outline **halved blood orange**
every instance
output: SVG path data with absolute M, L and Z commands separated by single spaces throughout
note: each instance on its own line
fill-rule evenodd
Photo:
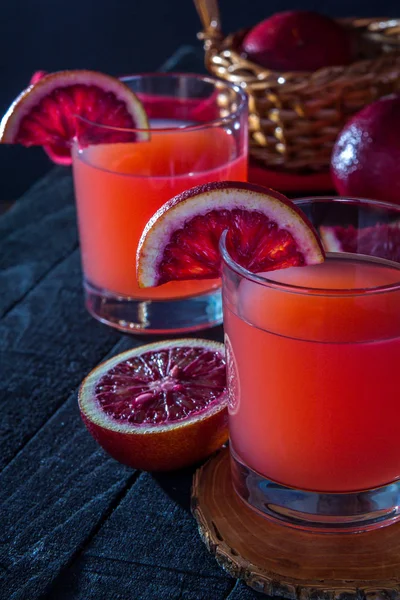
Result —
M 72 141 L 77 133 L 77 115 L 97 124 L 121 128 L 148 129 L 147 117 L 142 105 L 131 89 L 115 77 L 92 71 L 82 70 L 71 70 L 47 74 L 43 72 L 35 73 L 30 84 L 9 107 L 0 124 L 0 143 L 21 144 L 25 146 L 42 146 L 53 161 L 59 164 L 71 164 L 70 150 Z M 121 141 L 136 141 L 140 139 L 147 139 L 148 135 L 146 131 L 130 132 L 130 139 Z M 119 136 L 127 134 L 116 131 L 112 134 L 116 139 L 106 141 L 120 141 Z M 80 128 L 85 127 L 80 121 Z M 103 134 L 107 137 L 107 129 Z
M 140 240 L 137 255 L 137 274 L 140 287 L 157 286 L 173 280 L 216 278 L 220 275 L 221 261 L 219 250 L 219 240 L 223 231 L 227 230 L 227 248 L 232 258 L 240 265 L 254 273 L 323 262 L 324 252 L 318 234 L 302 212 L 290 201 L 278 192 L 248 183 L 224 181 L 195 187 L 175 197 L 160 208 L 147 224 Z
M 228 440 L 227 414 L 226 367 L 223 344 L 202 339 L 181 339 L 157 342 L 127 351 L 101 364 L 92 371 L 82 383 L 79 393 L 79 405 L 82 417 L 89 431 L 102 447 L 115 459 L 134 468 L 152 471 L 172 470 L 193 464 L 205 458 Z
M 319 231 L 324 247 L 327 252 L 345 252 L 363 254 L 400 262 L 400 221 L 396 221 L 388 224 L 384 223 L 366 227 L 358 228 L 352 225 L 347 227 L 339 226 L 320 226 Z

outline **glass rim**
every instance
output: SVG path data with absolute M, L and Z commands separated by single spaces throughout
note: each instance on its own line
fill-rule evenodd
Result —
M 219 247 L 223 263 L 241 277 L 260 285 L 284 292 L 313 296 L 348 297 L 371 295 L 400 290 L 400 263 L 377 257 L 362 254 L 346 253 L 339 252 L 327 253 L 327 257 L 338 257 L 349 260 L 357 257 L 362 262 L 367 261 L 394 268 L 399 270 L 399 279 L 397 283 L 365 288 L 314 288 L 278 282 L 265 276 L 253 273 L 237 263 L 231 256 L 226 246 L 226 239 L 228 232 L 226 229 L 222 234 L 219 243 Z M 377 201 L 370 199 L 366 199 L 347 197 L 319 196 L 315 197 L 311 197 L 294 198 L 293 202 L 301 208 L 302 205 L 312 203 L 325 203 L 334 201 L 338 203 L 349 204 L 372 207 L 384 210 L 389 210 L 400 213 L 400 206 L 387 202 Z
M 248 100 L 246 92 L 237 84 L 206 75 L 202 75 L 194 73 L 171 72 L 165 73 L 141 73 L 129 75 L 125 75 L 119 78 L 120 82 L 127 83 L 132 80 L 149 79 L 171 79 L 186 78 L 192 80 L 198 80 L 212 84 L 215 88 L 217 83 L 235 91 L 240 99 L 239 105 L 235 111 L 224 117 L 192 125 L 182 125 L 178 127 L 168 127 L 128 128 L 101 124 L 86 118 L 79 115 L 75 115 L 76 118 L 95 127 L 111 131 L 130 133 L 141 132 L 161 133 L 174 131 L 183 133 L 191 131 L 196 131 L 213 127 L 219 127 L 231 122 L 239 117 L 248 104 Z

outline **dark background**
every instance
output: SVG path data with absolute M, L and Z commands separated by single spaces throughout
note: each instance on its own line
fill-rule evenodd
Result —
M 0 392 L 2 400 L 0 444 L 0 515 L 3 519 L 0 528 L 0 600 L 170 600 L 176 598 L 191 600 L 248 600 L 262 597 L 226 576 L 202 544 L 188 506 L 191 471 L 157 476 L 128 469 L 105 455 L 84 428 L 78 414 L 76 391 L 81 381 L 93 367 L 112 355 L 144 342 L 144 336 L 125 336 L 95 321 L 84 308 L 81 287 L 81 273 L 72 184 L 68 168 L 55 169 L 0 218 Z M 181 46 L 195 44 L 200 24 L 191 0 L 5 0 L 0 0 L 0 112 L 4 111 L 36 69 L 91 68 L 115 74 L 155 70 Z M 291 4 L 282 0 L 220 0 L 223 25 L 226 32 L 251 24 L 280 9 L 299 7 L 318 9 L 332 15 L 393 14 L 400 0 L 383 0 L 368 10 L 366 2 L 345 0 Z M 17 198 L 31 183 L 52 166 L 41 150 L 2 146 L 0 150 L 0 201 Z M 222 327 L 200 335 L 222 340 Z
M 55 0 L 1 0 L 0 43 L 0 113 L 3 114 L 12 100 L 27 84 L 33 72 L 40 69 L 51 71 L 72 68 L 87 68 L 101 71 L 115 75 L 155 70 L 182 45 L 201 46 L 195 37 L 201 26 L 192 0 Z M 334 16 L 373 16 L 378 15 L 399 16 L 398 0 L 384 0 L 370 4 L 362 0 L 292 0 L 219 0 L 223 28 L 226 33 L 253 24 L 279 10 L 298 8 L 313 9 Z M 1 178 L 0 183 L 0 201 L 10 201 L 20 196 L 31 183 L 53 166 L 39 148 L 27 149 L 0 145 Z

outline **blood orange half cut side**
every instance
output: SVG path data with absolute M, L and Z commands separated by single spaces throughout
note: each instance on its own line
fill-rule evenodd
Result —
M 82 417 L 89 431 L 102 447 L 117 460 L 134 468 L 152 471 L 172 470 L 193 464 L 205 458 L 228 440 L 227 415 L 226 368 L 223 344 L 202 339 L 181 339 L 158 342 L 127 351 L 101 364 L 91 372 L 83 382 L 79 392 L 79 405 Z
M 93 71 L 81 70 L 72 70 L 46 74 L 40 71 L 34 75 L 31 83 L 17 98 L 11 105 L 1 121 L 0 128 L 0 143 L 21 144 L 25 147 L 41 145 L 53 161 L 59 164 L 71 164 L 70 150 L 72 141 L 77 133 L 77 115 L 95 124 L 117 128 L 142 129 L 148 128 L 148 120 L 142 105 L 134 93 L 125 84 L 114 77 Z M 104 128 L 101 133 L 105 141 L 136 141 L 149 138 L 146 131 L 130 131 L 128 140 L 125 132 L 111 131 Z M 80 133 L 86 125 L 80 120 Z
M 373 226 L 359 228 L 352 226 L 345 227 L 341 226 L 322 226 L 319 228 L 321 237 L 324 247 L 327 252 L 345 252 L 361 254 L 378 257 L 397 262 L 400 262 L 400 221 L 387 224 L 377 224 Z
M 146 226 L 139 243 L 137 255 L 137 274 L 140 287 L 156 286 L 174 280 L 215 278 L 220 275 L 221 263 L 219 240 L 223 231 L 227 230 L 227 248 L 232 258 L 240 265 L 254 273 L 323 262 L 324 252 L 318 235 L 309 221 L 295 205 L 282 195 L 270 189 L 248 183 L 227 181 L 211 183 L 193 188 L 167 202 L 151 219 Z

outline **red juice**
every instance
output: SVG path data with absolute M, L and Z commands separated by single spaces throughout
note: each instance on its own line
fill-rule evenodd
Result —
M 228 343 L 233 353 L 231 379 L 235 396 L 230 414 L 230 436 L 234 450 L 244 463 L 267 478 L 287 486 L 312 491 L 337 492 L 355 491 L 383 485 L 400 477 L 400 446 L 398 442 L 398 423 L 400 415 L 400 289 L 381 287 L 400 282 L 399 265 L 383 261 L 357 258 L 353 255 L 331 255 L 321 265 L 288 269 L 264 274 L 269 280 L 299 287 L 265 286 L 243 278 L 239 285 L 234 301 L 227 296 L 224 300 L 224 324 Z
M 169 299 L 190 297 L 219 287 L 220 280 L 172 282 L 157 288 L 139 289 L 136 280 L 136 251 L 139 240 L 148 219 L 170 198 L 193 186 L 216 180 L 247 180 L 247 150 L 238 155 L 235 142 L 230 132 L 222 128 L 207 127 L 183 132 L 178 129 L 152 132 L 149 140 L 135 143 L 105 144 L 95 145 L 79 150 L 75 146 L 73 154 L 73 165 L 83 268 L 87 281 L 98 288 L 114 293 L 141 299 Z M 176 122 L 171 122 L 171 126 L 176 126 Z

